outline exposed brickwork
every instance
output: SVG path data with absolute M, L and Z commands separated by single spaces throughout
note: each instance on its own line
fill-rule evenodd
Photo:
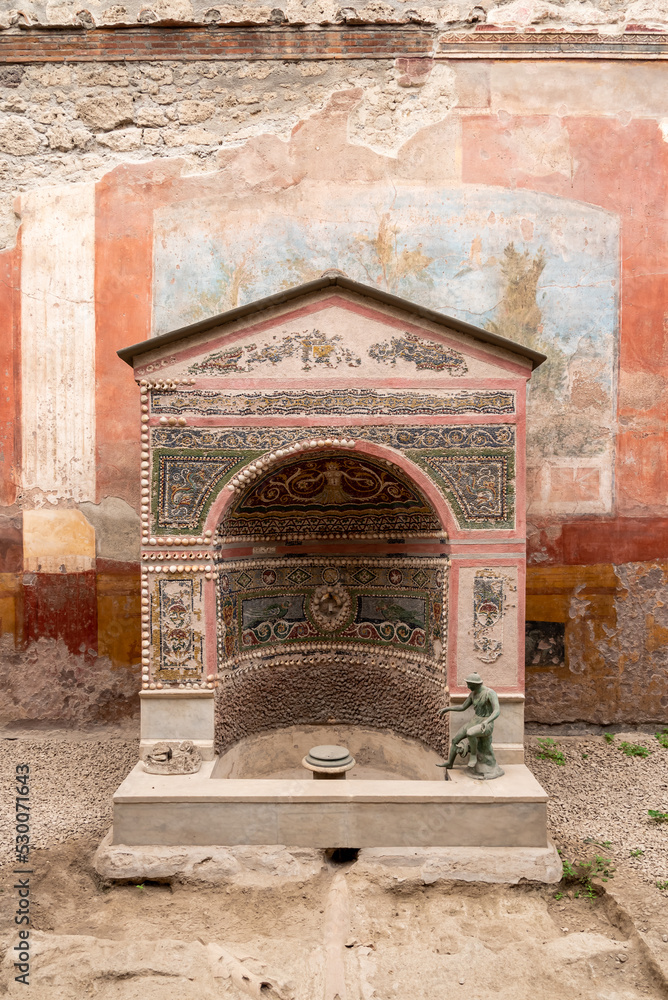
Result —
M 76 30 L 28 30 L 0 35 L 0 64 L 185 60 L 223 60 L 384 59 L 401 57 L 492 58 L 583 56 L 593 55 L 628 58 L 668 58 L 668 35 L 643 31 L 628 31 L 623 35 L 600 35 L 589 32 L 574 33 L 546 32 L 528 34 L 480 30 L 463 34 L 441 34 L 438 29 L 411 25 L 348 25 L 315 29 L 305 27 L 191 27 L 101 28 L 94 31 Z
M 349 27 L 314 30 L 294 28 L 180 28 L 99 29 L 93 32 L 77 31 L 33 31 L 0 36 L 0 62 L 10 63 L 89 61 L 96 62 L 157 60 L 280 59 L 329 58 L 340 59 L 432 55 L 433 40 L 431 31 L 413 28 Z

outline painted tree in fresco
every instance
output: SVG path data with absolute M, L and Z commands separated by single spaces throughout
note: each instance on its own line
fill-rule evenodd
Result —
M 522 253 L 516 249 L 513 242 L 505 247 L 503 257 L 499 263 L 504 282 L 503 295 L 494 321 L 489 321 L 485 327 L 490 331 L 547 355 L 547 361 L 532 375 L 531 386 L 532 395 L 546 397 L 556 400 L 562 397 L 567 377 L 567 358 L 562 349 L 544 336 L 542 312 L 537 300 L 538 283 L 545 266 L 544 252 L 540 249 L 533 257 L 528 251 Z
M 404 291 L 403 286 L 412 279 L 417 279 L 423 283 L 432 284 L 428 269 L 433 260 L 422 251 L 420 243 L 414 250 L 404 247 L 399 249 L 399 230 L 397 225 L 392 223 L 390 211 L 381 216 L 376 234 L 372 236 L 357 235 L 350 246 L 349 251 L 363 269 L 368 282 L 379 286 L 392 293 L 397 294 Z
M 323 270 L 337 266 L 341 268 L 341 272 L 369 284 L 378 286 L 391 293 L 409 296 L 411 283 L 417 281 L 423 286 L 432 286 L 432 278 L 428 270 L 434 260 L 423 252 L 420 243 L 416 248 L 400 247 L 400 232 L 398 226 L 392 222 L 391 211 L 381 214 L 376 232 L 372 235 L 364 234 L 355 235 L 336 255 L 336 260 L 322 260 L 322 248 L 310 247 L 308 256 L 295 252 L 288 252 L 283 262 L 285 273 L 283 287 L 312 280 L 320 276 Z
M 500 266 L 504 281 L 503 295 L 494 321 L 487 323 L 487 329 L 545 354 L 548 359 L 533 373 L 529 386 L 529 402 L 528 449 L 530 456 L 582 456 L 598 454 L 604 450 L 607 438 L 606 428 L 599 425 L 594 417 L 584 422 L 579 411 L 573 412 L 569 405 L 569 359 L 560 346 L 544 335 L 542 314 L 538 301 L 538 283 L 545 266 L 544 252 L 540 250 L 532 257 L 528 252 L 520 253 L 511 242 L 505 248 Z
M 256 277 L 254 271 L 247 265 L 247 253 L 237 265 L 229 264 L 219 261 L 214 281 L 205 289 L 201 291 L 198 298 L 194 304 L 194 311 L 193 322 L 215 315 L 239 305 L 244 298 L 243 294 L 246 289 L 251 287 Z

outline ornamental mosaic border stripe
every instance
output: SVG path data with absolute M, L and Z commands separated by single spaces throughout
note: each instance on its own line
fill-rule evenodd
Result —
M 142 26 L 98 27 L 90 31 L 56 25 L 0 34 L 0 64 L 91 62 L 234 60 L 302 60 L 306 58 L 333 59 L 394 60 L 397 56 L 442 59 L 481 57 L 488 59 L 548 58 L 664 59 L 668 57 L 668 35 L 664 32 L 630 30 L 614 35 L 591 31 L 495 31 L 441 32 L 430 26 L 398 24 L 388 25 L 372 22 L 364 25 L 324 26 L 312 31 L 301 26 L 217 25 L 213 31 L 211 25 L 146 27 Z
M 422 393 L 380 393 L 373 390 L 357 389 L 341 389 L 325 391 L 289 391 L 229 394 L 215 390 L 151 390 L 151 412 L 156 414 L 177 415 L 188 412 L 211 416 L 222 415 L 291 415 L 295 414 L 418 415 L 463 414 L 470 413 L 495 414 L 515 414 L 515 391 L 462 391 L 445 395 Z
M 152 429 L 152 443 L 154 448 L 161 447 L 193 450 L 198 454 L 211 454 L 211 449 L 226 451 L 249 451 L 264 452 L 301 440 L 308 440 L 314 437 L 352 437 L 358 440 L 382 444 L 402 450 L 409 448 L 509 448 L 515 445 L 515 424 L 413 425 L 357 425 L 317 427 L 281 427 L 199 428 L 161 427 Z

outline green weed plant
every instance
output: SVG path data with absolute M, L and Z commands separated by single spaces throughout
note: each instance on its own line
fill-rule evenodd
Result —
M 640 744 L 631 743 L 624 741 L 619 745 L 622 752 L 628 757 L 633 757 L 646 758 L 651 755 L 652 751 L 647 747 Z
M 557 743 L 551 738 L 547 737 L 538 739 L 539 748 L 536 752 L 538 759 L 550 761 L 560 766 L 564 766 L 566 762 L 564 754 L 558 747 Z
M 601 855 L 595 855 L 594 858 L 581 861 L 572 861 L 568 859 L 562 859 L 563 871 L 563 882 L 574 889 L 574 898 L 585 898 L 592 901 L 596 898 L 597 894 L 592 882 L 593 878 L 600 878 L 603 883 L 614 877 L 615 869 L 612 865 L 612 860 Z

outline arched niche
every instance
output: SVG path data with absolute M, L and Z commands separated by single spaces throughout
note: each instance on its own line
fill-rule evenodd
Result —
M 241 478 L 216 530 L 218 672 L 221 679 L 217 702 L 217 746 L 222 750 L 241 739 L 263 731 L 295 725 L 340 724 L 392 730 L 443 751 L 446 731 L 436 712 L 446 699 L 445 676 L 448 564 L 446 531 L 431 502 L 406 472 L 390 460 L 340 447 L 327 446 L 259 461 Z

